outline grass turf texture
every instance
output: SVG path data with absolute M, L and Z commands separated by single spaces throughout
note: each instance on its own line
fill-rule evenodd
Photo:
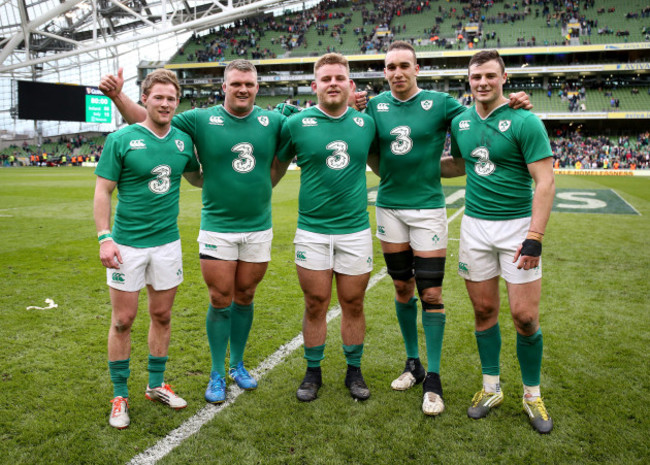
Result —
M 305 405 L 294 398 L 305 369 L 301 348 L 261 379 L 257 391 L 245 393 L 166 457 L 160 463 L 324 463 L 472 463 L 495 462 L 540 463 L 647 463 L 650 458 L 647 436 L 650 412 L 645 397 L 650 390 L 646 350 L 650 342 L 647 296 L 647 239 L 650 229 L 650 178 L 557 176 L 557 187 L 614 189 L 643 215 L 552 214 L 544 243 L 544 277 L 541 317 L 545 346 L 541 390 L 556 424 L 553 433 L 543 437 L 532 431 L 521 408 L 521 382 L 515 351 L 515 335 L 504 292 L 500 321 L 503 339 L 502 378 L 506 399 L 486 420 L 468 420 L 466 409 L 481 380 L 471 309 L 462 280 L 456 274 L 458 241 L 450 241 L 444 295 L 448 314 L 441 372 L 447 410 L 437 419 L 421 414 L 421 386 L 406 392 L 392 392 L 390 382 L 403 369 L 404 351 L 394 311 L 392 283 L 386 276 L 366 296 L 367 336 L 362 368 L 373 396 L 364 404 L 353 401 L 343 383 L 345 368 L 337 319 L 330 324 L 323 374 L 325 383 L 317 401 Z M 110 303 L 92 219 L 93 173 L 87 168 L 33 169 L 0 169 L 0 229 L 3 240 L 0 244 L 0 389 L 0 456 L 5 463 L 125 463 L 154 444 L 201 409 L 211 362 L 205 336 L 206 290 L 199 271 L 196 238 L 199 226 L 200 190 L 183 183 L 179 223 L 184 250 L 185 278 L 174 305 L 170 354 L 166 379 L 190 405 L 178 412 L 145 400 L 148 317 L 144 292 L 134 328 L 130 381 L 131 426 L 122 432 L 112 429 L 107 421 L 112 393 L 106 361 L 106 337 L 110 320 Z M 303 304 L 295 272 L 292 242 L 297 213 L 298 173 L 290 172 L 274 190 L 274 258 L 257 293 L 255 319 L 245 359 L 251 369 L 300 332 Z M 44 299 L 51 298 L 60 306 L 47 310 L 25 310 L 28 305 L 44 306 Z M 385 265 L 376 243 L 374 273 Z M 458 238 L 460 217 L 450 224 L 450 238 Z M 377 178 L 369 174 L 369 186 L 376 185 Z M 423 335 L 420 327 L 421 353 L 424 359 Z M 374 208 L 370 208 L 371 223 L 374 231 Z

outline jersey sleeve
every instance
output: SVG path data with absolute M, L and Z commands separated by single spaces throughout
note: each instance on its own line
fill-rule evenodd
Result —
M 458 146 L 455 133 L 452 129 L 451 133 L 450 142 L 450 153 L 452 157 L 457 158 L 462 158 L 462 155 Z
M 96 175 L 114 182 L 119 181 L 122 170 L 122 155 L 119 149 L 119 144 L 114 134 L 110 134 L 106 139 L 103 150 L 98 162 L 95 172 Z
M 466 110 L 466 107 L 464 106 L 449 94 L 446 94 L 445 103 L 446 115 L 446 119 L 448 126 L 454 118 L 455 117 Z
M 284 162 L 292 160 L 295 155 L 295 151 L 292 143 L 291 136 L 291 131 L 290 131 L 288 118 L 284 118 L 282 122 L 282 126 L 278 143 L 278 147 L 276 153 L 276 155 L 279 160 Z
M 172 120 L 172 126 L 176 128 L 190 136 L 190 138 L 194 139 L 195 130 L 196 126 L 196 110 L 189 110 L 174 116 Z
M 192 153 L 189 158 L 188 162 L 184 170 L 184 172 L 194 172 L 200 170 L 200 165 L 197 157 L 194 151 L 194 149 L 192 149 Z
M 537 115 L 529 113 L 527 118 L 524 119 L 520 128 L 519 141 L 521 151 L 527 164 L 535 162 L 553 156 L 552 150 L 546 129 L 544 125 Z

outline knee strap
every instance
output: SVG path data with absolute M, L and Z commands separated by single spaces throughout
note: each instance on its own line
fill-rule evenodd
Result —
M 414 257 L 411 249 L 405 251 L 394 253 L 385 253 L 384 256 L 387 268 L 387 272 L 393 280 L 408 281 L 414 276 L 414 263 L 413 261 Z
M 425 258 L 416 256 L 414 259 L 414 271 L 417 289 L 421 297 L 423 292 L 426 288 L 436 287 L 441 287 L 442 285 L 445 272 L 445 267 L 446 257 L 437 257 Z

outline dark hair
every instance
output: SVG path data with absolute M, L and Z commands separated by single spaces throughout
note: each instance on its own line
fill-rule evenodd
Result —
M 502 73 L 505 72 L 505 65 L 503 60 L 499 54 L 497 50 L 482 50 L 473 55 L 469 62 L 468 69 L 475 65 L 479 66 L 489 61 L 494 60 L 498 62 L 501 68 Z
M 387 53 L 388 53 L 394 50 L 406 50 L 410 51 L 413 55 L 414 63 L 417 59 L 416 58 L 416 53 L 414 47 L 409 43 L 405 41 L 399 40 L 391 43 L 387 49 Z

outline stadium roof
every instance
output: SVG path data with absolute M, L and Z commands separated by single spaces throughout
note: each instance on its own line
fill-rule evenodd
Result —
M 204 29 L 227 23 L 260 11 L 265 11 L 294 3 L 290 0 L 52 0 L 0 0 L 0 73 L 6 73 L 14 70 L 32 76 L 40 72 L 51 63 L 58 67 L 65 66 L 66 60 L 76 66 L 104 58 L 104 51 L 123 44 L 144 41 L 151 42 L 178 33 Z

